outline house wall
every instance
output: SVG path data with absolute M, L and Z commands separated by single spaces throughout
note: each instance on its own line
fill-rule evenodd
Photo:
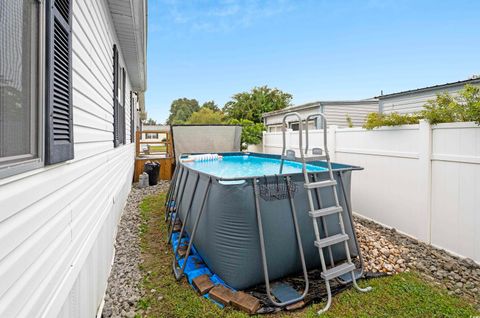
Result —
M 363 103 L 359 103 L 352 104 L 330 104 L 326 103 L 322 106 L 318 105 L 319 106 L 298 110 L 292 109 L 291 111 L 297 112 L 304 118 L 312 114 L 316 114 L 322 110 L 326 117 L 328 125 L 336 125 L 340 127 L 349 127 L 346 118 L 348 113 L 354 126 L 362 126 L 367 115 L 372 112 L 378 112 L 379 107 L 377 102 L 373 103 L 369 102 Z M 265 118 L 265 124 L 268 126 L 281 124 L 284 116 L 287 112 L 284 113 L 272 115 Z M 288 119 L 288 121 L 297 121 L 297 119 L 293 116 Z
M 354 172 L 352 180 L 352 205 L 355 213 L 385 225 L 424 242 L 446 250 L 457 255 L 470 258 L 480 263 L 480 210 L 478 202 L 480 195 L 480 127 L 474 123 L 451 123 L 432 126 L 422 120 L 419 125 L 413 125 L 366 130 L 361 128 L 339 129 L 332 127 L 327 131 L 328 147 L 333 161 L 360 166 L 365 170 Z M 282 133 L 264 133 L 263 152 L 279 154 L 282 149 Z M 323 130 L 311 131 L 310 140 L 311 146 L 323 147 Z M 298 132 L 288 131 L 287 136 L 287 144 L 298 153 Z
M 464 84 L 435 89 L 419 92 L 414 92 L 402 95 L 388 97 L 388 96 L 379 98 L 379 103 L 380 111 L 387 114 L 394 112 L 401 113 L 412 113 L 417 112 L 422 110 L 424 105 L 430 100 L 435 99 L 437 94 L 448 93 L 453 96 L 458 96 L 459 91 L 464 88 Z
M 351 118 L 353 126 L 356 127 L 361 127 L 364 123 L 367 115 L 370 113 L 379 111 L 378 103 L 373 104 L 370 103 L 351 105 L 324 105 L 324 113 L 326 116 L 329 125 L 335 125 L 341 127 L 348 127 L 347 115 Z
M 94 317 L 104 295 L 114 253 L 114 242 L 117 226 L 130 189 L 133 173 L 134 145 L 130 143 L 130 85 L 127 77 L 125 114 L 126 118 L 126 145 L 113 148 L 113 91 L 112 47 L 117 40 L 106 1 L 74 0 L 73 5 L 72 71 L 73 94 L 74 159 L 0 180 L 0 317 Z M 121 65 L 123 60 L 120 53 Z

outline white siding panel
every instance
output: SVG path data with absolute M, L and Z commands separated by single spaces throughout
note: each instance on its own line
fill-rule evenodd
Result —
M 126 145 L 113 148 L 113 86 L 112 45 L 118 43 L 106 1 L 83 1 L 77 0 L 73 3 L 72 72 L 73 94 L 74 160 L 46 167 L 20 175 L 0 180 L 0 311 L 0 317 L 91 317 L 95 315 L 104 293 L 111 266 L 116 228 L 129 192 L 133 173 L 134 145 L 130 143 L 130 82 L 127 73 L 125 99 L 125 113 Z M 124 67 L 123 56 L 120 50 L 120 65 Z
M 384 113 L 388 114 L 393 112 L 404 113 L 410 113 L 417 112 L 423 109 L 424 105 L 430 100 L 435 99 L 437 94 L 448 93 L 453 96 L 458 96 L 459 91 L 465 87 L 463 85 L 459 85 L 446 88 L 440 88 L 438 89 L 420 92 L 413 92 L 409 94 L 388 97 L 388 96 L 380 99 L 380 106 Z
M 361 105 L 330 105 L 325 106 L 324 111 L 329 125 L 336 125 L 340 127 L 348 127 L 347 115 L 351 118 L 353 126 L 356 127 L 360 127 L 364 124 L 367 114 L 374 112 L 378 112 L 378 105 L 365 104 Z
M 340 127 L 349 127 L 346 119 L 348 114 L 352 120 L 353 125 L 356 127 L 362 126 L 367 115 L 372 112 L 378 112 L 379 108 L 378 103 L 365 102 L 365 103 L 359 102 L 353 105 L 349 104 L 332 104 L 324 103 L 323 110 L 327 120 L 327 125 L 336 125 Z M 303 119 L 310 115 L 320 112 L 320 106 L 298 110 L 292 109 L 292 111 L 298 112 Z M 283 117 L 286 113 L 278 114 L 266 117 L 266 125 L 273 125 L 282 123 Z M 287 119 L 287 122 L 297 121 L 296 117 L 292 116 Z

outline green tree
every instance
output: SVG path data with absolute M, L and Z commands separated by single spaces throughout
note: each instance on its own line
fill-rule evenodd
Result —
M 224 114 L 220 111 L 214 111 L 211 109 L 207 107 L 203 107 L 197 111 L 191 114 L 191 115 L 187 121 L 187 123 L 192 124 L 219 124 L 224 123 Z
M 255 123 L 249 120 L 244 119 L 240 120 L 236 119 L 231 119 L 228 124 L 237 125 L 242 125 L 242 132 L 241 139 L 242 149 L 246 149 L 246 145 L 250 144 L 255 145 L 261 143 L 262 139 L 263 131 L 265 130 L 265 126 L 261 123 Z
M 145 123 L 143 124 L 148 125 L 157 125 L 157 124 L 156 120 L 152 119 L 153 118 L 149 118 L 143 122 Z
M 173 101 L 170 108 L 170 114 L 167 120 L 167 124 L 178 124 L 185 123 L 193 113 L 199 110 L 200 108 L 198 101 L 196 99 L 180 98 Z
M 216 103 L 212 100 L 213 101 L 208 101 L 202 104 L 201 108 L 207 108 L 215 112 L 219 112 L 220 110 L 220 109 Z
M 223 109 L 224 112 L 229 119 L 246 120 L 256 123 L 260 123 L 262 120 L 262 114 L 268 112 L 285 108 L 291 104 L 292 95 L 284 92 L 275 88 L 270 88 L 266 86 L 254 87 L 251 91 L 235 94 L 232 98 L 232 100 L 226 103 Z

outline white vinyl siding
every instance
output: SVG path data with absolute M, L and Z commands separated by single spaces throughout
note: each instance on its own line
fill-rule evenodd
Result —
M 19 175 L 0 180 L 0 313 L 0 317 L 94 317 L 104 294 L 112 260 L 114 240 L 118 223 L 130 188 L 133 173 L 134 145 L 130 143 L 130 98 L 126 97 L 125 114 L 126 144 L 113 148 L 113 97 L 112 46 L 117 40 L 106 1 L 74 0 L 73 5 L 72 71 L 73 95 L 74 160 L 38 169 Z M 126 92 L 130 92 L 131 86 L 127 73 Z M 125 66 L 119 46 L 121 67 Z
M 383 113 L 387 114 L 395 112 L 400 113 L 412 113 L 420 111 L 423 109 L 425 104 L 430 100 L 435 99 L 437 94 L 448 93 L 453 96 L 458 96 L 459 91 L 464 88 L 464 84 L 448 87 L 438 88 L 419 92 L 415 92 L 392 96 L 380 97 L 379 106 L 380 104 L 380 109 Z
M 354 127 L 360 127 L 364 124 L 367 114 L 374 112 L 378 112 L 378 104 L 369 104 L 347 105 L 328 105 L 328 104 L 324 106 L 324 113 L 327 119 L 329 125 L 336 125 L 340 127 L 348 127 L 347 114 L 351 119 Z
M 281 124 L 284 115 L 291 111 L 298 112 L 303 119 L 312 114 L 323 112 L 326 117 L 328 125 L 336 125 L 340 127 L 349 127 L 346 119 L 347 113 L 352 120 L 354 126 L 362 126 L 367 115 L 372 112 L 378 112 L 379 110 L 377 102 L 364 101 L 359 101 L 354 103 L 333 103 L 323 102 L 321 106 L 319 104 L 311 107 L 300 109 L 296 109 L 293 106 L 290 110 L 286 109 L 279 113 L 265 116 L 265 123 L 267 127 L 275 125 Z M 291 122 L 298 121 L 295 116 L 287 118 L 287 122 Z

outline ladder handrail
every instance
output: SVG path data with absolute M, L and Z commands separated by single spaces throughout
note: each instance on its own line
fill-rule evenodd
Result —
M 326 132 L 327 126 L 327 120 L 324 114 L 322 113 L 316 113 L 308 116 L 307 115 L 306 122 L 306 127 L 305 131 L 306 137 L 306 141 L 305 154 L 307 154 L 309 146 L 309 140 L 308 123 L 311 117 L 319 117 L 322 119 L 322 123 L 324 138 L 324 149 L 325 153 L 328 153 L 327 142 L 327 130 Z
M 299 122 L 299 146 L 302 160 L 304 159 L 303 152 L 303 122 L 301 117 L 299 113 L 297 112 L 292 112 L 285 114 L 282 121 L 282 131 L 283 141 L 282 156 L 284 156 L 286 151 L 286 129 L 287 131 L 286 124 L 286 119 L 289 117 L 294 116 L 298 118 Z

